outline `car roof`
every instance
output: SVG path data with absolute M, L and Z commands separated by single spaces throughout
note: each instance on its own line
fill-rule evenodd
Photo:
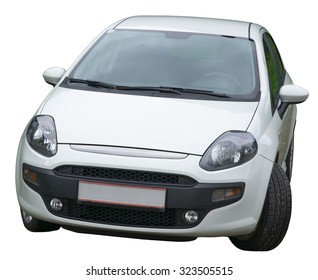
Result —
M 238 37 L 249 38 L 250 22 L 237 21 L 233 20 L 217 19 L 197 17 L 173 16 L 134 16 L 122 20 L 116 23 L 112 28 L 119 29 L 151 30 L 170 31 L 186 32 L 201 33 L 221 35 Z

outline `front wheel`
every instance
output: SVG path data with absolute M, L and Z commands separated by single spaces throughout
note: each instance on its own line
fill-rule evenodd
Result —
M 57 230 L 61 227 L 60 226 L 56 224 L 54 224 L 40 220 L 28 214 L 28 213 L 21 209 L 21 215 L 23 223 L 26 229 L 32 232 L 45 232 Z
M 272 172 L 265 201 L 260 219 L 254 232 L 247 236 L 230 237 L 231 242 L 239 249 L 251 251 L 268 251 L 273 249 L 279 245 L 283 239 L 287 231 L 291 215 L 292 202 L 290 184 L 287 176 L 283 169 L 279 165 L 275 163 Z

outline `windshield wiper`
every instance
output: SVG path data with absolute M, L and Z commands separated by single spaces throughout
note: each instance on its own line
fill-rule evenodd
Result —
M 161 86 L 155 87 L 149 86 L 151 87 L 143 86 L 116 86 L 116 89 L 121 90 L 137 90 L 152 91 L 167 92 L 176 94 L 181 95 L 189 93 L 190 94 L 203 95 L 215 97 L 226 98 L 232 98 L 228 95 L 223 93 L 214 93 L 213 91 L 207 90 L 194 89 L 188 88 L 175 87 L 171 87 Z
M 68 78 L 68 82 L 71 83 L 78 83 L 87 85 L 93 87 L 99 88 L 103 88 L 119 90 L 131 90 L 152 91 L 156 91 L 174 93 L 181 95 L 182 93 L 175 89 L 166 87 L 158 87 L 138 86 L 134 86 L 116 85 L 99 81 L 74 78 Z
M 181 92 L 176 88 L 167 87 L 159 86 L 160 87 L 152 86 L 122 86 L 120 85 L 115 87 L 117 88 L 115 89 L 120 90 L 130 90 L 147 91 L 152 91 L 165 92 L 172 93 L 180 95 L 184 94 Z
M 227 98 L 231 98 L 230 96 L 224 93 L 215 93 L 214 91 L 210 90 L 193 89 L 191 88 L 174 88 L 181 92 L 195 94 L 201 95 L 205 95 L 214 97 Z
M 127 91 L 125 90 L 138 91 L 155 91 L 167 93 L 171 93 L 179 95 L 187 94 L 204 95 L 212 97 L 227 98 L 232 98 L 228 95 L 223 93 L 216 93 L 212 91 L 208 90 L 195 89 L 189 88 L 176 87 L 158 86 L 133 86 L 117 85 L 109 83 L 98 81 L 81 79 L 73 78 L 68 78 L 68 82 L 71 83 L 78 83 L 85 84 L 92 87 L 99 88 L 103 88 Z
M 98 81 L 90 80 L 81 79 L 73 78 L 68 78 L 68 82 L 71 83 L 78 83 L 85 84 L 91 87 L 99 88 L 116 89 L 117 87 L 117 86 L 112 84 Z

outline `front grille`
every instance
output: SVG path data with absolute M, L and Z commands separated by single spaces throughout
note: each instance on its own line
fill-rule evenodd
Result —
M 82 166 L 62 166 L 56 168 L 55 172 L 60 175 L 73 176 L 82 178 L 93 179 L 99 179 L 111 181 L 130 182 L 147 183 L 153 184 L 181 186 L 194 186 L 197 182 L 193 179 L 187 176 L 174 174 L 154 172 L 133 170 L 120 169 L 108 168 L 90 167 Z
M 76 200 L 59 198 L 63 204 L 63 208 L 60 212 L 55 212 L 50 209 L 49 202 L 52 198 L 47 196 L 45 200 L 48 209 L 52 214 L 67 218 L 90 222 L 114 225 L 143 227 L 166 228 L 186 228 L 195 226 L 196 224 L 190 226 L 183 221 L 182 216 L 185 210 L 183 209 L 165 209 L 165 211 L 155 211 L 136 209 L 119 208 L 96 205 L 79 204 Z M 203 210 L 197 210 L 201 218 L 203 217 Z

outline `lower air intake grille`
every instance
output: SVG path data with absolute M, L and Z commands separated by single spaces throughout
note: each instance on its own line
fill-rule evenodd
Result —
M 119 169 L 107 168 L 91 167 L 81 166 L 60 166 L 55 169 L 55 172 L 60 175 L 72 176 L 77 177 L 84 179 L 98 179 L 114 181 L 127 182 L 134 182 L 150 184 L 170 185 L 177 186 L 194 186 L 197 182 L 193 179 L 187 176 L 174 174 L 154 172 L 134 170 Z
M 181 209 L 167 209 L 163 212 L 159 211 L 152 211 L 137 209 L 118 208 L 96 205 L 79 204 L 76 200 L 59 198 L 63 204 L 63 209 L 58 212 L 51 211 L 49 205 L 49 201 L 53 198 L 49 197 L 46 197 L 45 201 L 48 208 L 51 212 L 52 214 L 67 218 L 91 222 L 115 225 L 126 226 L 168 228 L 185 228 L 197 225 L 196 224 L 190 226 L 183 221 L 182 216 L 185 210 Z M 200 217 L 203 217 L 203 211 L 198 210 Z

